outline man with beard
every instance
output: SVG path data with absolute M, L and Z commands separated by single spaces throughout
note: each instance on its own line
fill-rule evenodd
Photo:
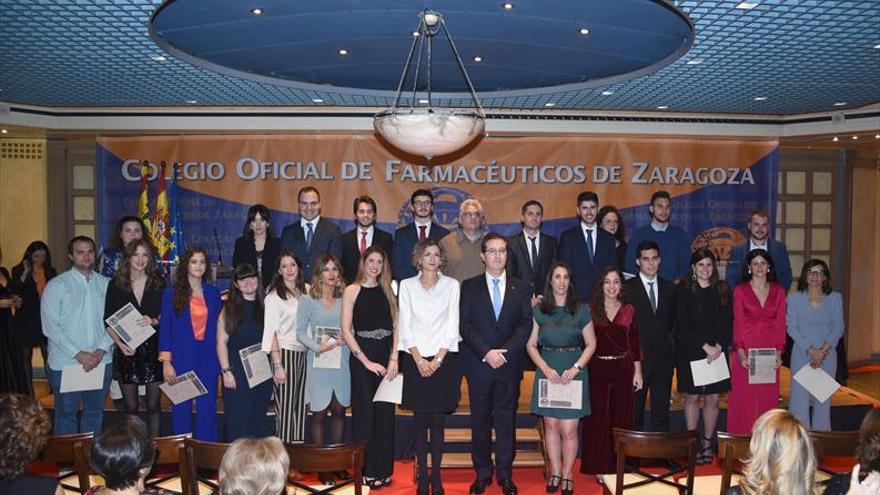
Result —
M 541 232 L 543 217 L 543 207 L 541 203 L 535 200 L 529 200 L 522 206 L 521 215 L 521 221 L 523 228 L 521 232 L 509 238 L 509 246 L 507 266 L 508 273 L 512 276 L 530 284 L 533 296 L 532 301 L 533 308 L 538 304 L 546 282 L 547 272 L 556 257 L 557 240 L 552 236 Z
M 690 266 L 691 246 L 689 235 L 681 228 L 669 224 L 672 209 L 670 192 L 662 190 L 653 193 L 650 201 L 649 212 L 651 219 L 650 223 L 641 227 L 635 231 L 628 242 L 625 272 L 632 274 L 638 274 L 639 270 L 636 264 L 637 255 L 636 248 L 642 241 L 653 241 L 659 246 L 659 250 L 663 255 L 663 263 L 660 268 L 660 276 L 676 283 L 686 275 Z
M 418 189 L 411 194 L 410 202 L 413 214 L 413 222 L 397 229 L 395 234 L 392 257 L 393 279 L 400 281 L 415 276 L 418 272 L 412 264 L 412 252 L 418 241 L 429 238 L 439 241 L 450 232 L 443 226 L 433 222 L 433 210 L 434 198 L 432 192 L 426 189 Z
M 742 277 L 743 263 L 748 253 L 759 248 L 767 250 L 773 260 L 778 283 L 788 290 L 792 281 L 792 271 L 788 253 L 785 244 L 769 237 L 770 229 L 769 214 L 763 210 L 755 210 L 750 213 L 747 228 L 749 236 L 746 241 L 732 248 L 728 261 L 725 278 L 732 290 L 740 282 Z
M 377 215 L 377 207 L 374 199 L 367 195 L 356 197 L 353 203 L 353 212 L 355 216 L 355 228 L 342 235 L 342 255 L 343 275 L 347 283 L 352 283 L 356 277 L 361 256 L 368 247 L 375 245 L 382 248 L 388 257 L 392 255 L 393 241 L 391 234 L 375 227 Z

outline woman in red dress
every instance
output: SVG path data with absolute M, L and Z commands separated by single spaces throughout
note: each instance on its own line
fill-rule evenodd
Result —
M 591 415 L 583 419 L 581 450 L 582 454 L 581 473 L 592 474 L 614 473 L 616 468 L 613 443 L 612 428 L 616 427 L 632 429 L 633 420 L 633 392 L 641 389 L 643 384 L 638 326 L 635 317 L 635 308 L 624 300 L 622 273 L 616 268 L 610 267 L 603 272 L 590 305 L 596 337 L 596 351 L 588 366 L 590 403 L 592 408 Z
M 786 290 L 776 282 L 776 276 L 771 256 L 765 249 L 756 249 L 747 254 L 742 281 L 734 290 L 733 301 L 734 320 L 733 329 L 733 346 L 730 365 L 731 391 L 728 398 L 727 429 L 730 433 L 750 434 L 754 422 L 763 413 L 778 406 L 779 386 L 779 368 L 785 344 L 786 320 Z M 750 367 L 749 349 L 775 349 L 776 358 L 774 383 L 749 384 Z

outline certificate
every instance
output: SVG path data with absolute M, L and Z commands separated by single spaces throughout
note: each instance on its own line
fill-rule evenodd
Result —
M 573 380 L 566 384 L 555 384 L 547 379 L 540 379 L 538 386 L 538 408 L 582 409 L 582 394 L 583 388 L 581 380 Z
M 149 325 L 141 325 L 137 322 L 143 315 L 130 303 L 128 303 L 105 320 L 107 324 L 119 337 L 124 343 L 132 349 L 135 349 L 155 333 L 155 329 Z
M 724 353 L 710 363 L 705 359 L 690 361 L 693 383 L 695 387 L 704 386 L 723 381 L 730 378 L 729 368 Z
M 262 345 L 258 343 L 240 350 L 239 354 L 248 383 L 250 389 L 273 377 L 273 371 L 266 353 L 262 351 Z
M 160 388 L 175 405 L 202 395 L 207 394 L 207 391 L 203 384 L 194 371 L 189 371 L 176 377 L 176 383 L 172 385 L 168 383 L 161 383 Z
M 383 379 L 377 389 L 373 399 L 374 402 L 387 402 L 400 405 L 402 401 L 403 374 L 399 374 L 391 381 Z
M 319 354 L 316 354 L 313 360 L 313 368 L 334 369 L 341 369 L 342 359 L 342 348 L 338 346 Z M 332 344 L 336 342 L 336 339 L 328 336 L 325 341 L 318 341 L 327 344 Z
M 63 367 L 60 388 L 60 393 L 95 390 L 102 389 L 103 385 L 106 364 L 101 363 L 90 371 L 86 372 L 81 364 L 76 364 Z
M 794 380 L 804 387 L 814 398 L 820 402 L 825 402 L 841 386 L 837 381 L 821 368 L 813 368 L 808 364 L 804 366 L 793 376 Z
M 748 350 L 749 370 L 749 384 L 769 384 L 776 383 L 777 367 L 777 352 L 775 348 L 753 348 Z

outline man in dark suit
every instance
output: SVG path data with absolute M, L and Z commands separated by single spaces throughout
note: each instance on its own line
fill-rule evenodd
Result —
M 541 203 L 535 200 L 529 200 L 522 206 L 521 215 L 522 231 L 509 238 L 509 246 L 507 266 L 507 274 L 529 284 L 533 295 L 532 302 L 533 308 L 538 304 L 546 282 L 547 271 L 556 258 L 557 242 L 555 238 L 540 231 L 543 219 L 543 207 Z
M 669 431 L 669 404 L 673 374 L 673 330 L 675 315 L 675 284 L 658 276 L 661 259 L 659 247 L 654 241 L 642 241 L 636 248 L 636 264 L 639 270 L 638 274 L 625 282 L 625 289 L 628 300 L 635 307 L 642 353 L 643 388 L 634 394 L 634 429 L 641 431 Z M 645 430 L 644 417 L 646 395 L 650 392 L 651 406 L 651 430 Z
M 425 238 L 430 238 L 438 241 L 448 234 L 449 230 L 440 225 L 433 222 L 433 194 L 428 189 L 417 189 L 411 196 L 410 200 L 414 221 L 398 229 L 395 233 L 393 251 L 391 256 L 393 269 L 393 278 L 398 281 L 415 276 L 418 272 L 412 265 L 412 252 L 417 242 Z
M 281 251 L 289 250 L 294 252 L 303 263 L 302 268 L 305 280 L 309 281 L 312 276 L 313 269 L 318 259 L 326 253 L 330 253 L 340 259 L 342 255 L 341 233 L 339 227 L 325 219 L 321 218 L 321 205 L 320 194 L 314 187 L 306 186 L 297 193 L 300 219 L 284 228 L 281 237 Z
M 512 480 L 512 466 L 515 450 L 515 422 L 523 366 L 526 358 L 525 347 L 532 325 L 531 290 L 529 285 L 506 274 L 508 242 L 503 235 L 490 233 L 483 237 L 481 257 L 486 267 L 485 273 L 464 281 L 461 286 L 460 311 L 460 333 L 463 340 L 460 353 L 463 372 L 467 380 L 471 406 L 472 454 L 476 478 L 470 488 L 470 494 L 481 494 L 492 481 L 491 434 L 495 427 L 495 465 L 496 477 L 504 495 L 515 495 L 518 489 Z
M 391 234 L 375 227 L 377 208 L 375 201 L 369 195 L 356 197 L 353 203 L 353 212 L 355 216 L 355 228 L 342 235 L 342 255 L 343 275 L 347 283 L 353 283 L 357 274 L 361 254 L 369 247 L 375 245 L 381 247 L 389 258 L 392 254 L 393 242 Z
M 785 244 L 770 238 L 770 229 L 769 214 L 763 210 L 755 210 L 750 213 L 747 225 L 749 237 L 745 242 L 733 247 L 729 255 L 725 277 L 732 290 L 741 280 L 744 261 L 749 252 L 754 249 L 761 248 L 767 250 L 773 260 L 778 282 L 788 291 L 792 282 L 792 270 L 787 250 Z
M 597 226 L 597 219 L 599 199 L 597 194 L 591 191 L 579 193 L 577 200 L 577 214 L 579 221 L 578 225 L 562 233 L 559 244 L 558 253 L 558 259 L 566 263 L 571 271 L 571 279 L 578 297 L 582 302 L 589 302 L 594 291 L 600 273 L 608 266 L 617 266 L 615 238 Z

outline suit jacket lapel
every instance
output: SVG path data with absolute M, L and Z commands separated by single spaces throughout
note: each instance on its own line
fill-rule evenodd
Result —
M 510 277 L 507 277 L 505 289 L 501 310 L 499 314 L 498 320 L 499 324 L 504 317 L 506 311 L 509 311 L 512 306 L 513 301 L 512 298 L 512 293 L 519 287 L 511 281 Z

